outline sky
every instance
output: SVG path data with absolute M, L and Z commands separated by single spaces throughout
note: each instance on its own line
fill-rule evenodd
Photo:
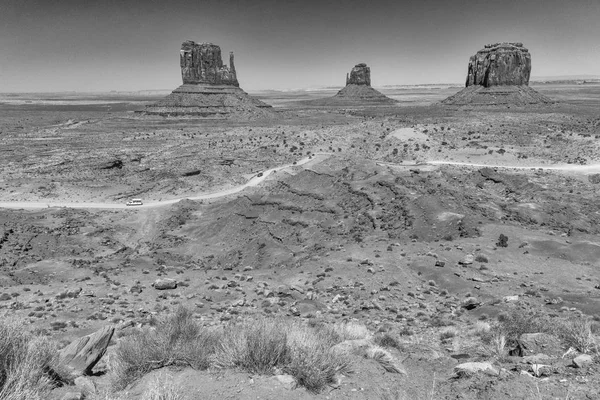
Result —
M 356 64 L 363 62 L 370 66 L 373 86 L 465 82 L 468 59 L 486 44 L 506 41 L 523 42 L 532 54 L 532 76 L 600 75 L 600 0 L 337 0 L 173 0 L 167 1 L 135 0 L 1 0 L 0 5 L 0 92 L 105 91 L 127 91 L 173 89 L 180 85 L 179 52 L 182 41 L 211 42 L 220 46 L 226 63 L 230 51 L 234 52 L 239 85 L 247 91 L 344 86 L 347 72 Z

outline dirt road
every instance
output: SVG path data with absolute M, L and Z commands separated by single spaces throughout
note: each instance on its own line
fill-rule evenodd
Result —
M 197 200 L 202 200 L 219 198 L 231 195 L 242 191 L 247 188 L 256 186 L 265 180 L 271 174 L 283 170 L 307 164 L 311 162 L 318 162 L 328 157 L 332 153 L 317 153 L 313 155 L 305 157 L 294 163 L 272 168 L 264 171 L 256 175 L 243 185 L 215 192 L 201 194 L 179 198 L 146 203 L 140 206 L 130 207 L 122 203 L 107 203 L 85 202 L 78 203 L 68 202 L 38 202 L 16 201 L 4 202 L 0 201 L 0 208 L 21 209 L 37 209 L 61 207 L 70 208 L 97 209 L 116 209 L 133 208 L 135 209 L 156 207 L 168 205 L 176 203 L 184 199 Z

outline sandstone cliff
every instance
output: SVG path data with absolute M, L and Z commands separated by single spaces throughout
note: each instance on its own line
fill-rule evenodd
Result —
M 528 85 L 531 71 L 531 57 L 528 49 L 524 48 L 522 43 L 498 43 L 487 45 L 470 58 L 468 66 L 468 73 L 466 82 L 466 86 L 480 85 L 485 87 L 514 85 L 519 86 L 524 85 Z
M 184 84 L 202 84 L 225 85 L 239 86 L 235 70 L 233 53 L 230 53 L 230 63 L 229 67 L 223 65 L 220 47 L 211 43 L 205 43 L 199 44 L 193 41 L 187 41 L 182 44 L 180 52 L 180 63 L 182 78 Z

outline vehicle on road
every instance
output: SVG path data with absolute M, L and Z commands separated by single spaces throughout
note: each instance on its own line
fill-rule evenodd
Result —
M 125 204 L 128 206 L 136 206 L 143 205 L 143 203 L 141 199 L 132 199 Z

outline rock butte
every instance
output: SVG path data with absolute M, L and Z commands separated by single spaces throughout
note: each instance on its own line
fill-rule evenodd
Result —
M 195 116 L 207 118 L 237 118 L 248 119 L 274 116 L 270 106 L 249 95 L 240 88 L 234 63 L 234 56 L 231 52 L 229 66 L 223 64 L 220 47 L 211 43 L 205 43 L 199 44 L 193 41 L 186 41 L 181 45 L 180 56 L 180 64 L 183 84 L 164 99 L 147 107 L 143 113 L 149 115 L 176 116 Z
M 497 43 L 488 45 L 471 57 L 469 61 L 466 82 L 466 88 L 460 92 L 444 100 L 442 104 L 455 105 L 489 106 L 502 105 L 520 105 L 552 103 L 552 100 L 540 94 L 528 86 L 531 72 L 531 56 L 528 49 L 524 48 L 522 43 Z
M 386 96 L 371 87 L 371 80 L 370 69 L 365 63 L 359 63 L 346 76 L 346 86 L 338 92 L 335 96 L 322 99 L 308 101 L 307 104 L 323 106 L 341 106 L 356 105 L 383 104 L 396 103 L 397 101 Z
M 337 93 L 334 97 L 334 99 L 343 100 L 351 100 L 367 102 L 388 103 L 395 103 L 396 100 L 391 99 L 371 87 L 371 82 L 370 69 L 364 62 L 356 65 L 346 77 L 346 86 Z

